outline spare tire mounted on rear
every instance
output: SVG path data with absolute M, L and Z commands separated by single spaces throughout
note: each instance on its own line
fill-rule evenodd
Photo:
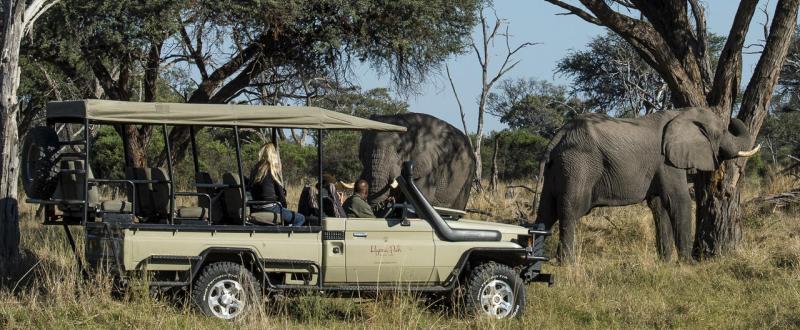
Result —
M 28 133 L 23 145 L 21 161 L 23 185 L 26 193 L 28 197 L 38 199 L 48 199 L 52 197 L 55 191 L 57 184 L 57 176 L 59 171 L 57 165 L 58 158 L 61 147 L 58 136 L 54 129 L 42 126 L 32 128 Z

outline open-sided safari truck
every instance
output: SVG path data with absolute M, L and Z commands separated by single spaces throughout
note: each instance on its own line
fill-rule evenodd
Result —
M 226 319 L 236 318 L 252 308 L 259 295 L 279 291 L 352 292 L 356 291 L 407 290 L 460 298 L 470 311 L 500 318 L 517 316 L 524 308 L 526 282 L 552 282 L 552 276 L 541 273 L 544 239 L 550 232 L 513 225 L 464 220 L 461 212 L 432 207 L 414 184 L 413 163 L 407 162 L 397 180 L 405 202 L 394 206 L 385 218 L 342 218 L 326 212 L 330 194 L 317 193 L 318 213 L 306 215 L 317 220 L 303 226 L 285 226 L 278 215 L 266 212 L 250 212 L 250 206 L 260 202 L 248 200 L 239 137 L 241 128 L 300 128 L 318 130 L 319 136 L 326 130 L 354 130 L 405 131 L 405 128 L 312 107 L 287 107 L 145 103 L 92 100 L 49 103 L 47 110 L 47 126 L 33 128 L 24 144 L 23 177 L 29 203 L 43 204 L 46 210 L 45 225 L 85 226 L 85 258 L 91 270 L 107 269 L 123 284 L 133 273 L 146 274 L 152 287 L 188 289 L 199 310 L 208 315 Z M 192 191 L 177 191 L 170 156 L 166 168 L 127 168 L 124 180 L 95 178 L 90 167 L 91 125 L 156 125 L 162 127 L 167 155 L 171 150 L 167 126 L 189 126 L 195 175 Z M 218 182 L 201 170 L 194 132 L 204 127 L 232 128 L 238 173 L 224 173 Z M 66 123 L 83 125 L 82 140 L 60 141 L 54 127 Z M 126 197 L 113 200 L 100 200 L 97 187 L 116 184 Z M 197 201 L 195 206 L 176 207 L 177 196 Z M 317 143 L 320 183 L 322 179 L 322 143 Z M 68 230 L 67 234 L 81 268 L 78 250 Z

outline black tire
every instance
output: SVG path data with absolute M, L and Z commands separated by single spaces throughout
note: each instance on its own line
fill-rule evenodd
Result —
M 519 316 L 524 309 L 525 299 L 525 284 L 514 269 L 506 265 L 489 262 L 473 268 L 466 282 L 465 293 L 463 300 L 466 311 L 475 315 L 503 318 L 513 318 Z
M 32 128 L 28 133 L 24 141 L 21 157 L 22 176 L 23 186 L 28 197 L 38 199 L 48 199 L 52 197 L 57 186 L 57 176 L 59 171 L 57 162 L 61 147 L 58 136 L 53 128 L 40 126 Z
M 260 284 L 249 270 L 239 264 L 231 262 L 218 262 L 206 265 L 195 282 L 192 292 L 192 300 L 204 315 L 230 320 L 239 319 L 246 315 L 257 306 L 261 300 L 261 291 Z M 222 293 L 223 288 L 227 288 L 232 291 L 238 291 L 234 294 Z M 239 303 L 238 308 L 233 306 L 235 302 Z M 238 283 L 239 288 L 236 289 L 234 283 Z M 225 297 L 226 294 L 231 297 Z

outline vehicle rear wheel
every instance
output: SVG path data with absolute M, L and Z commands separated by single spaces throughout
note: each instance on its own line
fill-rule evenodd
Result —
M 23 143 L 21 162 L 23 185 L 25 191 L 28 197 L 39 199 L 48 199 L 53 196 L 57 185 L 57 180 L 58 170 L 57 163 L 60 147 L 58 136 L 54 129 L 45 126 L 41 126 L 30 129 Z
M 195 283 L 192 294 L 192 299 L 197 307 L 206 315 L 228 320 L 239 318 L 257 307 L 261 292 L 259 283 L 250 271 L 241 265 L 231 262 L 216 262 L 205 267 Z
M 521 277 L 510 267 L 492 262 L 479 265 L 472 270 L 467 281 L 466 294 L 464 302 L 467 312 L 498 318 L 513 318 L 521 314 L 525 303 L 525 287 Z

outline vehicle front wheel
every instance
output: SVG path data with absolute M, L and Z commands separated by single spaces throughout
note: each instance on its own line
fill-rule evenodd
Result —
M 217 262 L 206 266 L 196 281 L 192 293 L 192 298 L 196 306 L 206 315 L 228 320 L 239 318 L 257 307 L 261 292 L 259 283 L 250 271 L 241 265 L 231 262 Z
M 472 270 L 468 278 L 464 300 L 466 310 L 477 315 L 484 315 L 496 318 L 512 318 L 521 314 L 525 303 L 525 287 L 521 277 L 510 267 L 492 262 L 479 265 Z

